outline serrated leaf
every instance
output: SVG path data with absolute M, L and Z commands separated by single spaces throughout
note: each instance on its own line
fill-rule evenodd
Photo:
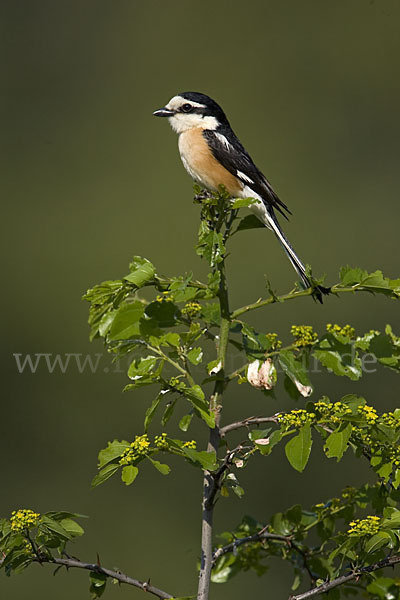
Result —
M 121 441 L 115 440 L 108 443 L 107 447 L 99 452 L 98 458 L 99 462 L 98 465 L 100 469 L 112 461 L 121 456 L 124 451 L 127 447 L 129 445 L 127 441 L 123 440 Z
M 220 308 L 219 303 L 214 302 L 212 303 L 206 303 L 202 305 L 201 311 L 201 315 L 204 320 L 209 323 L 219 326 L 221 317 L 220 314 Z
M 146 283 L 153 280 L 155 275 L 155 268 L 150 261 L 146 259 L 139 256 L 134 256 L 133 261 L 129 264 L 130 272 L 124 279 L 135 285 L 136 287 L 140 288 Z
M 160 473 L 164 475 L 168 475 L 169 474 L 171 470 L 170 467 L 166 464 L 160 463 L 160 462 L 149 457 L 148 458 L 153 465 Z
M 279 353 L 278 359 L 281 366 L 284 372 L 292 381 L 296 386 L 299 381 L 302 386 L 311 387 L 310 381 L 306 370 L 301 361 L 297 360 L 292 352 L 288 350 L 284 350 Z
M 355 381 L 361 378 L 362 374 L 362 364 L 354 345 L 341 343 L 335 336 L 328 334 L 319 342 L 318 347 L 313 351 L 313 355 L 317 358 L 322 365 L 337 375 L 342 376 L 346 376 Z
M 133 303 L 121 305 L 116 314 L 112 323 L 108 337 L 112 341 L 129 339 L 139 335 L 139 321 L 142 317 L 144 313 L 144 305 L 138 301 L 131 302 Z
M 127 465 L 122 468 L 121 478 L 123 482 L 127 485 L 129 485 L 133 483 L 137 476 L 139 471 L 139 469 L 133 465 Z
M 351 436 L 352 430 L 352 426 L 349 422 L 349 424 L 330 434 L 327 439 L 325 444 L 326 454 L 328 458 L 336 457 L 338 462 L 340 461 L 344 453 L 347 449 L 349 440 Z
M 341 267 L 339 275 L 341 282 L 344 286 L 348 286 L 357 284 L 365 278 L 369 274 L 365 270 L 358 268 L 353 268 L 349 266 Z
M 308 461 L 310 455 L 312 443 L 311 430 L 310 425 L 307 424 L 299 430 L 299 434 L 289 440 L 285 447 L 285 453 L 291 466 L 299 472 L 303 471 Z

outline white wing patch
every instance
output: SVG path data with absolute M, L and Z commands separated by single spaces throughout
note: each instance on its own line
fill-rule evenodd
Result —
M 216 132 L 215 135 L 220 142 L 222 143 L 225 148 L 225 149 L 229 151 L 231 147 L 231 145 L 227 138 L 222 134 L 218 132 Z
M 242 172 L 238 170 L 236 172 L 238 178 L 241 179 L 241 180 L 251 184 L 254 184 L 254 182 L 252 179 Z

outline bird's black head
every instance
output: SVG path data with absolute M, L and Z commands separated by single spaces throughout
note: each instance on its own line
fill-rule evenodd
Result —
M 211 98 L 204 94 L 196 92 L 182 92 L 171 99 L 165 107 L 154 112 L 154 116 L 163 116 L 168 117 L 171 125 L 177 133 L 181 133 L 189 129 L 198 127 L 215 130 L 220 127 L 229 126 L 227 119 L 221 107 Z

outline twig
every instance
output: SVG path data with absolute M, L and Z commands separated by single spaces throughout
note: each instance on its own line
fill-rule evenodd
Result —
M 120 571 L 116 571 L 105 568 L 97 564 L 83 562 L 74 558 L 65 558 L 51 557 L 44 555 L 40 555 L 40 558 L 35 557 L 34 561 L 44 563 L 56 564 L 67 568 L 76 568 L 88 570 L 95 573 L 99 573 L 125 584 L 133 586 L 151 594 L 163 600 L 166 599 L 171 599 L 175 597 L 147 582 L 141 581 L 128 576 Z
M 388 557 L 372 565 L 353 570 L 352 572 L 347 575 L 343 575 L 305 592 L 297 595 L 293 595 L 289 597 L 289 600 L 306 600 L 312 597 L 326 592 L 338 586 L 349 582 L 362 576 L 380 569 L 392 566 L 400 562 L 400 556 L 391 556 L 393 557 Z
M 220 436 L 223 437 L 228 433 L 235 430 L 252 425 L 256 425 L 270 422 L 274 423 L 278 423 L 278 417 L 280 413 L 276 413 L 278 414 L 268 417 L 250 417 L 240 421 L 235 422 L 220 428 Z
M 298 298 L 312 295 L 314 290 L 310 287 L 309 289 L 295 292 L 279 296 L 272 296 L 264 300 L 261 299 L 256 302 L 240 308 L 236 310 L 232 313 L 232 318 L 233 320 L 243 314 L 276 302 L 282 302 Z M 354 292 L 369 291 L 358 285 L 352 286 L 341 286 L 339 283 L 331 287 L 331 293 L 335 294 L 351 292 L 356 293 Z
M 232 552 L 238 547 L 242 545 L 260 541 L 264 539 L 268 539 L 286 542 L 286 543 L 291 544 L 291 536 L 287 536 L 271 533 L 266 531 L 267 526 L 261 529 L 260 531 L 253 535 L 238 539 L 231 543 L 216 550 L 213 555 L 213 565 L 222 556 L 230 552 Z

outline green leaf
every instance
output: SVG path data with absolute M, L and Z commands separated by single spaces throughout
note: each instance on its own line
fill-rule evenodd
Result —
M 101 337 L 105 337 L 109 331 L 111 327 L 115 317 L 118 311 L 116 310 L 112 310 L 104 314 L 99 323 L 98 332 Z
M 160 358 L 155 356 L 149 355 L 149 356 L 137 358 L 133 361 L 129 367 L 128 372 L 128 377 L 131 379 L 138 379 L 142 377 L 151 373 L 157 364 Z
M 179 427 L 182 431 L 186 432 L 187 431 L 189 427 L 193 417 L 193 413 L 185 415 L 184 415 L 179 422 Z
M 147 457 L 149 460 L 153 465 L 160 473 L 164 475 L 168 475 L 169 474 L 171 470 L 169 466 L 167 464 L 163 464 L 158 461 L 153 459 L 149 457 Z
M 121 456 L 124 451 L 127 447 L 129 445 L 127 441 L 122 440 L 122 441 L 115 440 L 111 442 L 108 442 L 108 446 L 100 451 L 98 457 L 99 462 L 98 465 L 100 469 L 112 461 Z
M 45 515 L 43 515 L 41 520 L 40 529 L 44 526 L 58 537 L 65 540 L 71 540 L 73 536 L 58 522 L 52 519 Z
M 106 587 L 107 577 L 104 573 L 97 573 L 92 571 L 89 575 L 90 585 L 90 591 L 92 595 L 92 599 L 100 598 L 104 592 Z
M 284 372 L 292 381 L 297 387 L 296 382 L 300 382 L 301 386 L 311 387 L 310 381 L 308 375 L 308 374 L 301 361 L 297 360 L 292 352 L 288 350 L 282 350 L 279 354 L 279 362 Z
M 144 431 L 147 432 L 148 428 L 154 417 L 156 411 L 160 403 L 163 396 L 163 394 L 159 393 L 153 401 L 149 408 L 146 410 L 144 424 Z
M 109 332 L 109 339 L 112 341 L 128 339 L 139 335 L 139 321 L 142 317 L 144 313 L 144 305 L 138 301 L 134 301 L 134 302 L 122 305 L 115 316 Z
M 263 228 L 266 226 L 254 215 L 248 215 L 242 219 L 241 220 L 235 232 L 251 229 L 259 228 Z
M 70 518 L 65 518 L 60 521 L 61 526 L 73 537 L 77 537 L 82 535 L 84 534 L 84 530 L 77 522 Z
M 252 198 L 238 198 L 233 201 L 231 208 L 233 209 L 233 210 L 245 207 L 248 207 L 258 202 L 256 199 Z
M 350 286 L 358 283 L 364 279 L 368 275 L 367 271 L 363 270 L 359 268 L 353 268 L 349 266 L 341 267 L 339 275 L 341 282 L 344 286 Z
M 187 354 L 187 357 L 190 362 L 194 365 L 198 365 L 202 360 L 203 356 L 203 351 L 201 347 L 194 347 L 196 348 L 192 348 Z
M 309 458 L 312 444 L 311 429 L 309 423 L 299 430 L 299 433 L 286 444 L 285 448 L 285 452 L 289 462 L 293 468 L 300 472 L 304 470 Z
M 153 319 L 158 323 L 159 327 L 165 328 L 175 326 L 177 322 L 177 318 L 179 314 L 179 307 L 175 304 L 173 302 L 165 300 L 161 302 L 155 301 L 150 303 L 146 308 L 146 315 Z
M 134 256 L 133 261 L 129 264 L 130 274 L 123 278 L 136 286 L 136 287 L 140 288 L 146 283 L 153 280 L 155 275 L 155 268 L 150 261 L 146 259 L 139 256 Z
M 362 374 L 362 364 L 354 345 L 341 343 L 335 336 L 328 334 L 318 343 L 318 348 L 313 351 L 313 355 L 317 358 L 322 365 L 337 375 L 342 376 L 346 376 L 353 380 L 357 380 L 361 378 Z
M 220 308 L 219 303 L 214 302 L 212 303 L 207 303 L 202 305 L 201 313 L 202 317 L 206 322 L 219 326 L 221 318 L 220 313 Z
M 365 546 L 365 550 L 368 554 L 374 552 L 383 546 L 385 546 L 391 543 L 391 538 L 388 532 L 381 531 L 374 535 L 366 542 Z
M 215 428 L 215 417 L 213 413 L 209 410 L 208 404 L 205 400 L 204 392 L 198 384 L 189 388 L 186 387 L 182 389 L 182 392 L 187 399 L 192 405 L 195 410 L 199 415 L 206 423 L 210 428 Z
M 223 257 L 225 250 L 222 233 L 218 233 L 213 230 L 207 233 L 200 236 L 200 243 L 196 247 L 196 251 L 198 255 L 206 259 L 210 266 L 213 267 L 221 261 Z
M 209 471 L 213 471 L 217 468 L 216 455 L 214 451 L 210 452 L 204 451 L 198 451 L 191 448 L 183 447 L 182 446 L 182 450 L 186 457 L 196 466 L 200 466 L 204 469 Z
M 123 467 L 121 477 L 122 481 L 127 485 L 129 485 L 133 483 L 136 478 L 138 474 L 139 470 L 138 468 L 132 465 L 128 465 Z
M 344 453 L 347 449 L 349 440 L 351 436 L 352 430 L 352 426 L 349 422 L 345 427 L 340 427 L 339 431 L 336 431 L 330 434 L 326 441 L 325 446 L 326 454 L 329 459 L 333 457 L 337 458 L 338 463 L 340 461 Z
M 119 468 L 119 465 L 114 464 L 110 464 L 101 469 L 100 471 L 93 479 L 91 484 L 93 488 L 103 483 L 113 475 L 114 475 Z
M 161 421 L 162 426 L 165 426 L 172 416 L 176 405 L 177 399 L 170 401 L 167 404 L 163 415 Z

